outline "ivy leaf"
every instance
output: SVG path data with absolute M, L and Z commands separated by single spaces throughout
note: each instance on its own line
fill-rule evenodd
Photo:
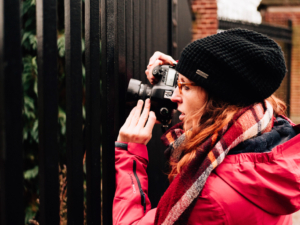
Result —
M 33 50 L 36 50 L 37 48 L 37 40 L 36 35 L 31 34 L 29 37 L 29 41 Z
M 23 8 L 22 12 L 22 16 L 27 13 L 32 4 L 31 5 L 31 0 L 26 0 L 22 2 L 22 10 Z
M 33 219 L 36 215 L 36 210 L 32 210 L 35 208 L 38 208 L 36 207 L 35 207 L 31 205 L 27 207 L 26 206 L 25 213 L 25 224 L 28 224 L 29 220 Z
M 34 111 L 34 100 L 31 98 L 27 96 L 24 96 L 24 108 L 30 111 Z M 33 118 L 35 118 L 34 116 Z
M 38 165 L 37 164 L 34 168 L 27 170 L 24 172 L 24 179 L 29 180 L 36 177 L 38 175 L 39 169 Z
M 33 139 L 36 143 L 39 143 L 38 136 L 38 120 L 36 119 L 33 124 L 33 126 L 31 130 L 30 129 L 30 133 Z
M 35 18 L 30 17 L 30 18 L 27 19 L 25 23 L 25 29 L 28 29 L 32 24 L 33 23 L 35 22 Z
M 34 106 L 34 100 L 27 96 L 24 96 L 24 114 L 27 118 L 27 119 L 31 120 L 29 119 L 35 119 L 36 117 L 34 111 L 35 107 Z
M 22 77 L 23 81 L 22 79 L 23 84 L 29 79 L 33 76 L 31 76 L 32 74 L 32 58 L 31 56 L 27 56 L 22 58 L 23 64 L 23 75 Z
M 33 99 L 29 98 L 31 97 L 25 96 L 24 97 L 24 103 L 25 107 L 29 108 L 33 110 L 34 108 L 34 103 Z
M 32 66 L 34 71 L 36 75 L 38 74 L 38 70 L 36 56 L 32 58 Z
M 81 40 L 82 48 L 82 54 L 85 50 L 85 40 L 83 39 Z
M 83 84 L 85 84 L 86 72 L 85 67 L 86 66 L 82 65 L 82 72 Z
M 23 141 L 28 139 L 28 134 L 27 129 L 23 128 Z
M 29 37 L 31 33 L 29 32 L 24 32 L 21 42 L 22 45 L 25 49 L 30 50 L 30 43 L 28 39 L 28 37 Z
M 38 84 L 37 79 L 35 79 L 34 84 L 34 91 L 37 96 L 38 96 Z
M 64 57 L 65 55 L 65 36 L 63 35 L 61 35 L 58 39 L 57 41 L 58 51 L 60 57 Z
M 27 50 L 36 50 L 37 48 L 37 39 L 35 34 L 31 32 L 24 32 L 21 43 L 23 47 Z
M 85 121 L 86 118 L 86 113 L 85 106 L 83 106 L 82 109 L 82 116 Z
M 64 135 L 66 134 L 66 114 L 64 110 L 63 112 L 63 109 L 59 107 L 58 112 L 58 120 L 61 127 L 61 134 Z

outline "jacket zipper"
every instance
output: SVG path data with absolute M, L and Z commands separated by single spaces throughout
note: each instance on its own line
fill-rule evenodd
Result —
M 146 211 L 146 202 L 145 195 L 142 189 L 140 181 L 136 173 L 136 162 L 137 161 L 133 160 L 133 172 L 135 177 L 138 184 L 139 189 L 141 197 L 141 205 L 142 205 L 144 209 L 144 214 Z

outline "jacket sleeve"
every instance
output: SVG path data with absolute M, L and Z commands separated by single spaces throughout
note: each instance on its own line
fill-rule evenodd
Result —
M 145 145 L 133 143 L 123 143 L 117 142 L 118 146 L 121 146 L 115 148 L 115 170 L 116 187 L 113 205 L 113 225 L 150 225 L 154 224 L 156 209 L 151 209 L 151 204 L 148 195 L 148 177 L 146 171 L 148 160 L 148 155 L 147 148 Z

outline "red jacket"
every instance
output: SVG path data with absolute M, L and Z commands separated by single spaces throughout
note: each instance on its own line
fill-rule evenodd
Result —
M 246 153 L 234 155 L 228 155 L 224 160 L 213 172 L 208 178 L 189 219 L 189 224 L 197 225 L 210 224 L 208 225 L 221 224 L 236 224 L 251 225 L 255 224 L 268 225 L 274 224 L 279 225 L 287 225 L 292 224 L 292 219 L 290 214 L 300 209 L 300 134 L 287 142 L 277 146 L 271 152 L 265 153 Z M 148 179 L 146 171 L 148 160 L 148 155 L 146 146 L 141 144 L 132 143 L 128 143 L 127 150 L 119 147 L 115 148 L 116 190 L 113 205 L 113 225 L 149 225 L 154 223 L 156 208 L 151 209 L 151 204 L 148 197 Z

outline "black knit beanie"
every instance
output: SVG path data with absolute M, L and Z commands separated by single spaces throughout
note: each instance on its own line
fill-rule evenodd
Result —
M 229 103 L 241 105 L 249 105 L 256 102 L 260 102 L 274 93 L 280 85 L 286 73 L 286 68 L 282 50 L 273 40 L 261 34 L 252 31 L 241 29 L 232 29 L 221 33 L 197 40 L 186 46 L 181 54 L 179 61 L 176 67 L 177 71 L 206 90 L 209 94 Z

